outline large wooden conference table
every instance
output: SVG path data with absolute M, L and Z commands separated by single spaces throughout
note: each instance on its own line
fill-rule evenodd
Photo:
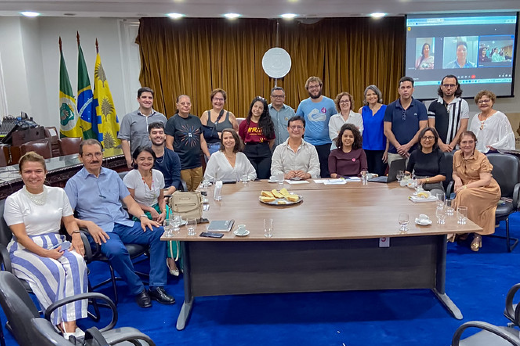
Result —
M 197 225 L 196 236 L 188 236 L 186 227 L 181 227 L 180 235 L 162 240 L 179 240 L 183 249 L 185 297 L 177 322 L 177 330 L 184 329 L 189 318 L 195 297 L 227 295 L 270 293 L 398 289 L 430 289 L 455 318 L 462 319 L 462 313 L 445 293 L 446 233 L 467 233 L 482 230 L 469 220 L 465 225 L 457 224 L 456 216 L 448 217 L 444 226 L 435 223 L 436 202 L 414 203 L 407 198 L 414 191 L 396 184 L 370 183 L 364 186 L 359 182 L 349 182 L 345 185 L 326 185 L 313 182 L 299 185 L 283 185 L 290 191 L 303 196 L 303 202 L 292 206 L 270 206 L 258 201 L 261 190 L 280 189 L 281 185 L 259 181 L 248 183 L 224 184 L 222 201 L 216 202 L 211 198 L 213 191 L 208 188 L 209 208 L 203 215 L 210 220 L 235 219 L 235 230 L 238 224 L 245 224 L 250 233 L 248 237 L 237 237 L 231 231 L 219 239 L 199 237 L 199 233 L 206 230 L 206 224 Z M 399 232 L 398 214 L 403 212 L 410 214 L 409 232 L 403 234 Z M 273 218 L 273 238 L 264 238 L 263 218 Z M 435 222 L 430 226 L 419 226 L 413 222 L 420 213 L 426 214 Z M 389 243 L 390 247 L 380 247 L 380 238 Z

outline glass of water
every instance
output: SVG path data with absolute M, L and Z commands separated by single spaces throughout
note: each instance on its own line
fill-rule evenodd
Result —
M 467 220 L 467 207 L 465 206 L 460 206 L 457 208 L 458 224 L 466 224 Z
M 248 176 L 247 174 L 243 174 L 244 175 L 241 175 L 240 180 L 244 185 L 248 185 L 247 184 L 249 180 Z
M 405 213 L 400 213 L 398 219 L 399 224 L 400 226 L 399 230 L 401 233 L 405 233 L 408 231 L 408 227 L 407 226 L 409 222 L 409 214 Z
M 264 219 L 264 236 L 268 238 L 271 238 L 273 235 L 273 219 L 267 218 L 268 219 Z
M 163 223 L 164 233 L 163 235 L 166 237 L 171 237 L 173 236 L 172 229 L 173 228 L 172 221 L 171 219 L 165 219 Z
M 404 176 L 404 171 L 402 170 L 398 170 L 396 177 L 399 183 L 402 180 Z
M 437 209 L 442 208 L 444 208 L 445 200 L 445 194 L 443 193 L 438 193 L 434 196 L 437 198 L 436 204 L 437 202 Z
M 172 219 L 173 229 L 174 232 L 177 233 L 180 231 L 180 226 L 182 222 L 182 219 L 180 215 L 174 215 Z
M 188 229 L 187 235 L 190 236 L 194 236 L 195 234 L 195 229 L 197 225 L 197 219 L 195 218 L 188 218 L 187 221 L 187 231 Z
M 437 221 L 438 224 L 443 225 L 445 224 L 446 214 L 446 210 L 444 206 L 440 208 L 437 208 L 436 211 L 436 216 L 438 220 Z
M 446 199 L 445 203 L 446 209 L 446 215 L 448 216 L 452 216 L 454 215 L 453 200 L 449 199 Z

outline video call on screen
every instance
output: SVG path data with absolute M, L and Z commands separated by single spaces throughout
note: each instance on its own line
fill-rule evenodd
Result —
M 406 57 L 405 61 L 406 75 L 415 78 L 415 88 L 414 97 L 418 99 L 433 99 L 437 97 L 437 91 L 442 77 L 449 74 L 457 76 L 463 90 L 463 97 L 473 97 L 481 90 L 487 89 L 492 91 L 498 96 L 513 96 L 513 89 L 516 42 L 516 35 L 518 19 L 518 13 L 509 13 L 408 15 L 406 19 Z

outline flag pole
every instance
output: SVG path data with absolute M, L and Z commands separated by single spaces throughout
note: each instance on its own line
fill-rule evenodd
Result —
M 80 45 L 80 36 L 78 30 L 77 32 L 77 40 L 78 48 Z
M 99 49 L 97 37 L 95 42 L 96 50 L 96 54 L 100 53 L 99 52 Z
M 61 36 L 59 36 L 59 46 L 60 54 L 62 51 L 62 43 Z

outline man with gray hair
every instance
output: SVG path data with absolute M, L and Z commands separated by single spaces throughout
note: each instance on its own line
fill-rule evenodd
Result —
M 285 101 L 285 92 L 283 88 L 277 86 L 271 89 L 271 102 L 268 106 L 270 115 L 272 119 L 274 126 L 276 136 L 275 141 L 275 145 L 273 146 L 273 150 L 278 145 L 284 142 L 288 139 L 289 135 L 287 128 L 288 121 L 295 115 L 294 109 L 284 103 Z

